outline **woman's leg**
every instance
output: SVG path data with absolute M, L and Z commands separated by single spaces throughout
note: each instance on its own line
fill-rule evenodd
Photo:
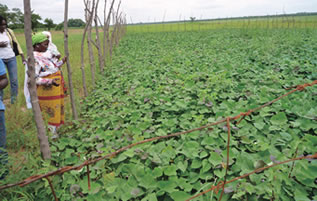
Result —
M 0 170 L 0 180 L 4 179 L 4 178 L 8 173 L 8 169 L 5 169 L 8 167 L 4 166 L 8 163 L 8 154 L 6 150 L 6 137 L 5 120 L 5 112 L 4 110 L 0 110 L 0 167 L 2 167 Z
M 5 116 L 4 112 L 5 114 L 4 110 L 0 110 L 0 154 L 2 154 L 6 147 L 6 136 L 5 121 Z
M 11 104 L 14 104 L 16 100 L 18 93 L 18 79 L 17 68 L 17 64 L 16 57 L 14 57 L 7 59 L 3 59 L 3 60 L 6 65 L 9 76 L 10 81 L 11 97 Z M 1 93 L 0 95 L 1 97 Z
M 3 164 L 7 162 L 7 158 L 6 145 L 6 137 L 5 120 L 5 114 L 4 110 L 0 110 L 0 164 Z

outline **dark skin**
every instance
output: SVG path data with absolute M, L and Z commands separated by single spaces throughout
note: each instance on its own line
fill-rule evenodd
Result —
M 34 51 L 40 52 L 44 52 L 47 51 L 49 42 L 49 40 L 46 40 L 42 42 L 34 45 L 34 47 L 33 45 Z
M 35 51 L 39 52 L 43 52 L 47 51 L 49 43 L 49 40 L 47 40 L 43 42 L 35 45 L 33 46 L 34 50 Z M 67 58 L 66 56 L 62 59 L 63 63 L 65 63 L 67 59 Z
M 49 40 L 45 40 L 47 41 L 44 41 L 40 43 L 36 44 L 33 46 L 34 50 L 34 51 L 41 52 L 46 52 L 48 48 Z M 53 78 L 52 85 L 57 86 L 58 86 L 60 85 L 56 82 L 60 79 L 55 78 L 54 80 Z M 67 58 L 65 57 L 61 60 L 65 63 Z M 48 86 L 50 85 L 49 83 Z
M 7 24 L 5 20 L 2 20 L 2 22 L 0 22 L 0 33 L 4 33 L 5 29 L 7 28 Z M 6 42 L 0 41 L 0 48 L 5 47 L 7 47 L 8 43 Z
M 4 33 L 6 28 L 7 28 L 7 22 L 4 20 L 3 19 L 1 23 L 0 21 L 0 33 Z M 6 42 L 0 41 L 0 48 L 3 48 L 8 46 L 8 43 Z M 21 54 L 22 63 L 26 62 L 25 58 L 23 54 Z
M 2 75 L 0 77 L 0 90 L 4 89 L 8 84 L 8 80 L 6 74 Z

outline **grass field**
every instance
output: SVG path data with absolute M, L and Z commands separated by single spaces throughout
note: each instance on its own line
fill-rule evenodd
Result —
M 216 29 L 266 29 L 264 30 L 273 29 L 293 28 L 306 29 L 317 29 L 317 16 L 302 16 L 292 17 L 290 16 L 286 17 L 279 16 L 281 17 L 266 17 L 243 19 L 226 19 L 207 21 L 209 20 L 203 21 L 205 20 L 199 21 L 199 20 L 191 22 L 188 21 L 180 22 L 149 24 L 137 24 L 128 26 L 128 32 L 167 32 L 174 31 L 172 32 L 187 31 L 198 31 Z
M 246 110 L 265 102 L 284 92 L 282 86 L 291 86 L 316 79 L 317 51 L 316 46 L 316 16 L 301 18 L 296 18 L 295 23 L 278 19 L 238 20 L 128 26 L 128 32 L 116 52 L 111 67 L 104 77 L 100 75 L 97 89 L 88 88 L 93 95 L 83 102 L 81 84 L 80 57 L 82 30 L 69 30 L 70 57 L 77 100 L 77 105 L 87 123 L 74 126 L 66 126 L 62 138 L 52 143 L 53 161 L 55 166 L 40 160 L 36 131 L 31 112 L 25 109 L 23 94 L 24 70 L 19 57 L 19 77 L 20 91 L 18 103 L 12 106 L 7 104 L 6 117 L 8 148 L 10 156 L 10 174 L 4 183 L 13 183 L 31 175 L 46 172 L 55 168 L 78 163 L 83 159 L 73 158 L 72 153 L 88 153 L 90 158 L 102 151 L 106 153 L 135 141 L 159 135 L 193 128 L 222 117 Z M 218 156 L 214 150 L 224 150 L 225 138 L 216 135 L 222 131 L 222 127 L 210 132 L 206 131 L 176 140 L 170 140 L 165 143 L 151 144 L 152 148 L 147 145 L 140 147 L 147 156 L 128 152 L 109 162 L 99 164 L 93 171 L 94 184 L 99 190 L 92 193 L 87 192 L 84 172 L 74 173 L 67 173 L 62 177 L 54 177 L 53 182 L 61 200 L 82 199 L 79 194 L 71 195 L 70 188 L 76 183 L 89 200 L 127 200 L 168 200 L 187 197 L 201 189 L 205 189 L 223 176 L 224 169 L 219 169 L 224 151 Z M 312 119 L 316 113 L 316 87 L 301 94 L 297 94 L 258 114 L 244 122 L 234 134 L 232 158 L 237 161 L 231 168 L 230 176 L 240 175 L 241 166 L 244 172 L 253 170 L 253 165 L 261 159 L 268 165 L 271 154 L 278 160 L 284 160 L 291 157 L 300 141 L 299 154 L 311 154 L 316 146 L 316 125 Z M 238 184 L 248 189 L 249 194 L 238 188 L 236 183 L 230 187 L 233 191 L 225 195 L 226 199 L 242 199 L 255 200 L 258 196 L 265 201 L 271 199 L 272 189 L 276 188 L 279 194 L 274 196 L 278 200 L 300 200 L 317 199 L 313 191 L 316 187 L 309 176 L 316 166 L 315 161 L 310 164 L 303 162 L 293 171 L 300 176 L 301 185 L 286 178 L 289 170 L 286 166 L 270 171 L 263 176 L 268 180 L 261 184 L 262 177 L 258 175 Z M 11 189 L 0 194 L 8 200 L 42 200 L 52 195 L 46 183 L 38 182 L 26 187 Z M 130 171 L 136 165 L 140 166 L 147 172 L 151 168 L 158 168 L 165 176 L 160 175 L 148 181 Z M 53 31 L 53 41 L 63 54 L 63 33 Z M 24 51 L 25 49 L 23 32 L 16 34 Z M 90 83 L 90 75 L 87 52 L 85 60 L 88 83 Z M 178 147 L 191 147 L 193 153 L 199 150 L 200 155 L 193 155 Z M 68 100 L 67 111 L 67 123 L 71 122 L 70 106 Z M 212 155 L 218 160 L 208 159 L 211 165 L 206 162 L 199 163 L 196 159 L 206 160 Z M 93 140 L 93 137 L 105 134 L 104 141 Z M 158 182 L 156 186 L 146 187 L 147 183 Z M 9 89 L 5 89 L 5 99 L 9 99 Z M 187 166 L 178 165 L 187 160 Z M 210 200 L 206 195 L 200 200 Z M 199 167 L 207 171 L 198 172 Z M 175 191 L 181 191 L 185 193 L 180 195 Z M 100 171 L 105 166 L 108 171 Z M 244 164 L 240 161 L 253 161 Z M 207 141 L 214 146 L 207 146 Z M 300 172 L 301 167 L 307 172 Z M 67 73 L 64 67 L 65 78 Z M 164 185 L 170 186 L 169 190 Z

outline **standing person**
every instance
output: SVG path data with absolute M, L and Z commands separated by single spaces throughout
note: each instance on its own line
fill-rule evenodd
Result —
M 0 59 L 2 59 L 5 64 L 6 65 L 10 80 L 11 96 L 11 104 L 14 104 L 16 100 L 18 93 L 18 85 L 17 64 L 16 57 L 17 55 L 21 55 L 22 61 L 23 64 L 25 61 L 25 59 L 21 48 L 12 30 L 7 28 L 7 21 L 4 17 L 0 16 Z M 0 90 L 0 99 L 3 100 L 3 90 Z
M 58 67 L 64 64 L 63 63 L 60 59 L 61 55 L 56 46 L 52 41 L 52 37 L 51 33 L 47 31 L 43 31 L 42 33 L 48 37 L 49 43 L 47 51 L 45 53 L 48 58 L 52 58 L 51 59 L 56 66 Z M 65 94 L 67 93 L 67 89 L 65 85 L 65 82 L 62 70 L 61 73 L 62 77 L 62 81 L 63 89 Z
M 46 57 L 52 61 L 56 67 L 60 68 L 63 64 L 64 62 L 60 60 L 61 55 L 56 46 L 52 41 L 52 37 L 50 32 L 46 31 L 41 32 L 46 36 L 49 41 L 48 47 L 46 51 L 41 55 L 44 57 Z M 31 100 L 27 84 L 27 79 L 25 79 L 24 86 L 24 91 L 26 102 L 27 108 L 30 109 L 32 108 L 31 104 Z M 64 92 L 65 95 L 67 91 L 67 89 L 65 86 L 65 83 L 62 71 L 61 72 L 61 76 L 62 76 L 61 80 Z M 25 72 L 25 77 L 27 77 L 27 67 L 26 65 Z
M 57 137 L 57 129 L 60 125 L 64 124 L 64 95 L 60 66 L 56 66 L 52 61 L 51 58 L 48 58 L 45 52 L 47 51 L 48 47 L 49 41 L 46 36 L 42 33 L 37 33 L 32 36 L 32 42 L 34 50 L 35 66 L 36 84 L 38 85 L 37 89 L 37 93 L 39 102 L 42 112 L 46 114 L 48 119 L 48 127 L 50 131 L 54 134 L 53 137 Z M 62 58 L 62 63 L 65 63 L 66 57 Z
M 0 180 L 4 178 L 8 172 L 8 170 L 6 170 L 4 166 L 7 162 L 8 158 L 8 155 L 5 149 L 6 149 L 6 137 L 5 118 L 5 107 L 1 99 L 0 100 L 0 167 L 4 167 L 2 170 L 1 168 L 0 179 Z M 5 65 L 1 59 L 0 60 L 0 90 L 3 90 L 8 84 L 8 80 L 6 76 L 6 74 Z M 1 171 L 3 171 L 4 169 L 4 172 Z

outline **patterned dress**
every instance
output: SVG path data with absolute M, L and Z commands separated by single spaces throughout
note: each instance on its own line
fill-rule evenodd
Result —
M 37 93 L 39 101 L 39 104 L 43 113 L 44 113 L 49 125 L 58 127 L 64 123 L 64 94 L 62 78 L 60 67 L 62 64 L 55 63 L 43 53 L 34 51 L 35 65 L 35 69 L 37 89 Z M 55 86 L 51 84 L 53 79 L 58 79 L 56 83 L 60 86 Z

